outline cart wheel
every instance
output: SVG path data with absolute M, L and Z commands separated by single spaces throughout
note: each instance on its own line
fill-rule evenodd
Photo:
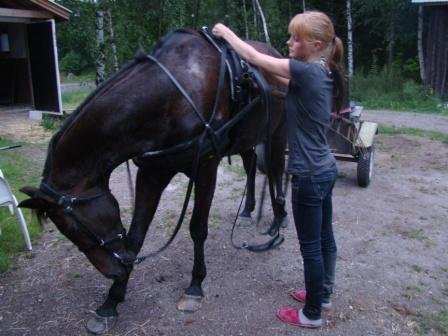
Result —
M 361 155 L 358 160 L 357 171 L 357 181 L 359 186 L 363 187 L 367 187 L 369 184 L 371 180 L 373 172 L 374 156 L 374 147 L 373 145 L 367 149 L 367 152 L 365 156 Z

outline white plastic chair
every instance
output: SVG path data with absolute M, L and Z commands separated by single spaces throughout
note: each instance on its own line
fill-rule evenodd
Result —
M 15 214 L 19 222 L 20 227 L 24 238 L 27 249 L 31 251 L 32 247 L 27 227 L 24 217 L 21 210 L 18 206 L 18 203 L 16 198 L 13 194 L 6 180 L 3 175 L 0 169 L 0 207 L 4 206 L 9 208 L 11 214 Z

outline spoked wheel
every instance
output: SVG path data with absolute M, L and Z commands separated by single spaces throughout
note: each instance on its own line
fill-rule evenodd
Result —
M 367 187 L 370 183 L 373 174 L 374 158 L 374 146 L 372 143 L 372 146 L 368 148 L 366 153 L 364 155 L 360 155 L 357 166 L 357 181 L 359 186 L 363 187 Z

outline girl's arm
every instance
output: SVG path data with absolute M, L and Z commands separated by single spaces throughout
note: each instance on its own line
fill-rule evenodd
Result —
M 213 27 L 212 32 L 215 36 L 225 39 L 240 56 L 248 62 L 257 66 L 263 70 L 274 75 L 280 82 L 287 83 L 290 78 L 291 78 L 289 66 L 289 59 L 276 58 L 259 52 L 254 48 L 239 38 L 234 32 L 220 22 Z

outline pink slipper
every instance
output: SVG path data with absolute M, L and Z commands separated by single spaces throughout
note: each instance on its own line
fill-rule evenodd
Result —
M 276 316 L 282 321 L 289 324 L 305 328 L 310 328 L 314 329 L 322 326 L 322 319 L 314 320 L 310 320 L 303 314 L 302 309 L 298 310 L 295 308 L 287 307 L 283 307 L 278 310 Z
M 299 302 L 304 303 L 306 303 L 306 290 L 304 289 L 298 289 L 294 290 L 289 293 L 291 296 L 292 297 Z M 328 311 L 331 310 L 332 305 L 331 302 L 322 302 L 321 304 L 322 310 Z
M 296 300 L 302 303 L 306 303 L 306 290 L 302 289 L 298 289 L 291 291 L 289 294 Z

